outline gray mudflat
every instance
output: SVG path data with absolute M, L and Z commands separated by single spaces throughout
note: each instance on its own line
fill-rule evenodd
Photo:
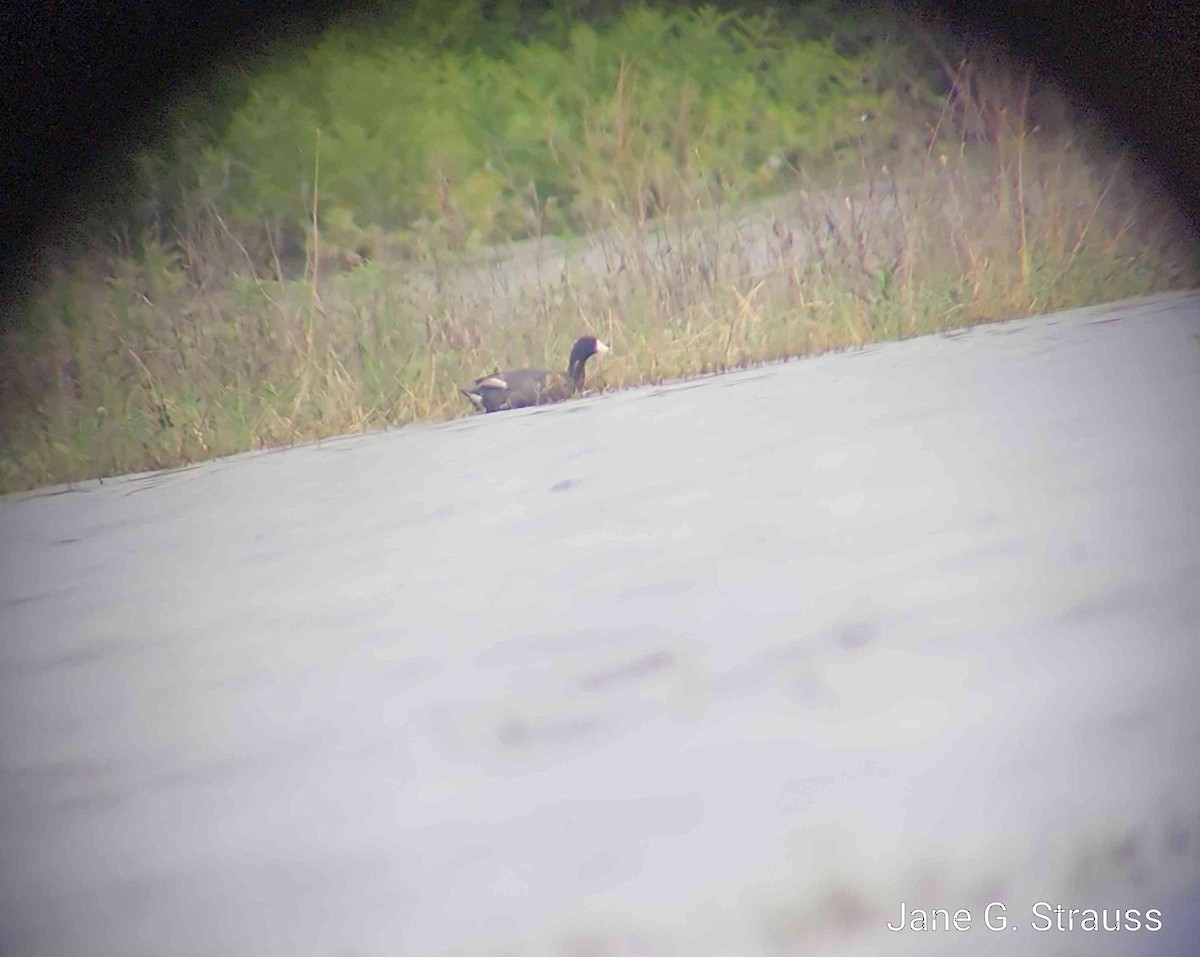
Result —
M 1188 953 L 1200 892 L 1200 297 L 1188 295 L 1121 304 L 684 383 L 104 482 L 75 491 L 0 499 L 0 953 L 11 956 L 524 954 Z M 1036 932 L 1030 912 L 1034 903 L 1165 911 L 1161 932 Z M 972 911 L 970 932 L 889 933 L 901 903 Z M 1002 901 L 1015 931 L 986 931 L 982 907 Z

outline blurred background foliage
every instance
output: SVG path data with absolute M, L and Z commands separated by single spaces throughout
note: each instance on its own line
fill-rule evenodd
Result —
M 212 237 L 236 237 L 256 269 L 296 275 L 309 258 L 314 214 L 329 256 L 423 253 L 432 241 L 459 248 L 552 232 L 582 232 L 604 222 L 613 211 L 637 218 L 695 206 L 706 198 L 735 201 L 775 192 L 794 182 L 796 171 L 828 167 L 842 151 L 889 144 L 907 128 L 923 131 L 942 103 L 949 80 L 913 28 L 895 17 L 863 16 L 861 5 L 824 2 L 796 5 L 629 4 L 572 0 L 419 0 L 370 5 L 304 50 L 288 50 L 260 62 L 224 64 L 208 89 L 180 100 L 155 146 L 138 157 L 135 175 L 105 211 L 107 230 L 88 223 L 88 236 L 107 231 L 135 252 L 150 244 L 175 246 L 200 274 L 212 269 Z

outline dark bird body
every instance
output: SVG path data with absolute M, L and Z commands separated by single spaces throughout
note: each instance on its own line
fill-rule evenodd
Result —
M 609 351 L 608 347 L 594 336 L 585 336 L 576 341 L 570 355 L 568 368 L 565 373 L 533 368 L 510 370 L 479 378 L 468 388 L 460 390 L 479 411 L 492 412 L 563 401 L 582 391 L 585 381 L 585 364 L 592 355 Z

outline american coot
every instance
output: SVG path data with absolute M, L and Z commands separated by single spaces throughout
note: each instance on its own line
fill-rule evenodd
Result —
M 585 380 L 585 364 L 592 355 L 607 353 L 610 348 L 594 336 L 583 336 L 576 341 L 570 355 L 568 370 L 565 374 L 543 369 L 522 369 L 500 372 L 477 379 L 469 388 L 460 390 L 479 411 L 492 412 L 562 401 L 582 391 Z

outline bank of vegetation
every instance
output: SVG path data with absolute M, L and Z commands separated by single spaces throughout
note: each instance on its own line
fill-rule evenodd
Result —
M 160 139 L 141 154 L 109 202 L 75 224 L 24 312 L 5 332 L 0 380 L 0 490 L 190 463 L 229 452 L 467 413 L 456 386 L 497 365 L 562 362 L 575 335 L 593 329 L 615 350 L 592 370 L 593 387 L 613 388 L 1197 284 L 1196 259 L 1174 216 L 1122 150 L 1085 125 L 1056 91 L 980 44 L 945 36 L 882 10 L 874 18 L 834 4 L 732 6 L 431 1 L 388 6 L 330 31 L 312 47 L 225 68 L 214 85 L 178 102 Z

